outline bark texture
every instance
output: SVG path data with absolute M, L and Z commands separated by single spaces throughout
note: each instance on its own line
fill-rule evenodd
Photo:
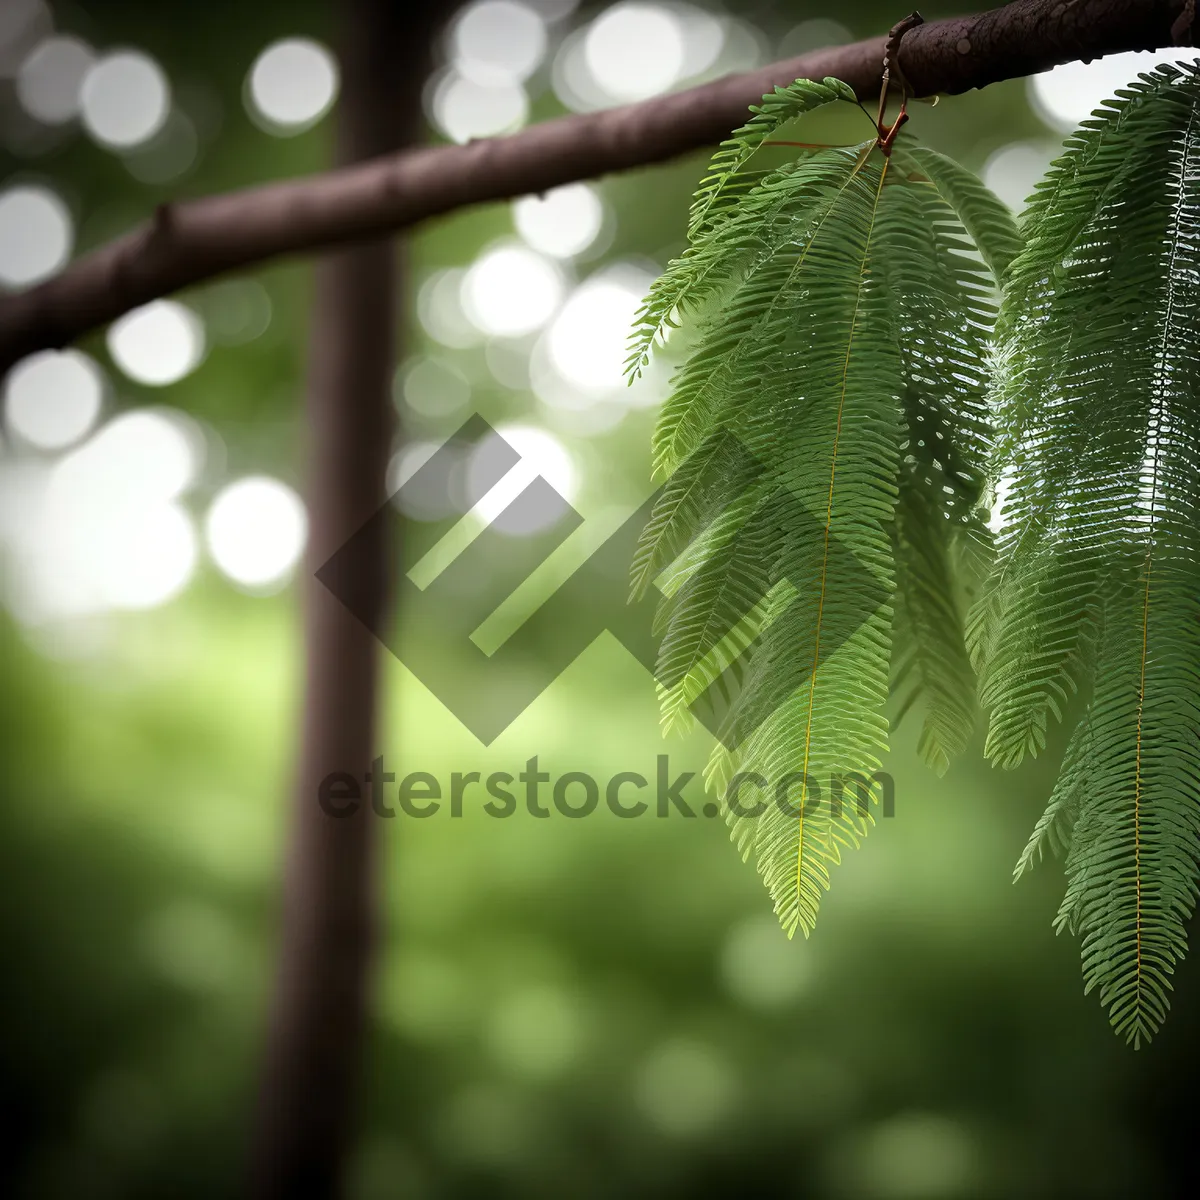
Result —
M 879 96 L 885 37 L 820 51 L 634 105 L 547 121 L 512 136 L 406 151 L 344 168 L 316 177 L 243 190 L 160 209 L 153 222 L 75 261 L 66 271 L 33 289 L 0 300 L 0 371 L 30 352 L 63 345 L 145 302 L 221 273 L 278 256 L 371 238 L 465 206 L 538 192 L 573 181 L 661 162 L 719 141 L 742 122 L 748 108 L 765 93 L 796 78 L 835 76 L 851 84 L 866 101 Z M 1162 48 L 1192 38 L 1189 0 L 1020 0 L 986 13 L 924 24 L 905 34 L 898 60 L 916 96 L 961 92 L 1037 72 L 1066 61 L 1089 60 L 1118 51 Z M 399 117 L 385 114 L 397 131 Z
M 386 499 L 386 471 L 395 436 L 391 383 L 394 366 L 402 254 L 387 241 L 362 244 L 329 254 L 318 263 L 311 338 L 307 407 L 309 450 L 307 496 L 310 525 L 304 580 L 306 678 L 295 794 L 283 893 L 278 973 L 268 1027 L 259 1103 L 251 1141 L 251 1193 L 259 1198 L 335 1196 L 355 1121 L 357 1084 L 366 1024 L 366 997 L 375 932 L 375 822 L 366 808 L 352 819 L 332 820 L 317 807 L 319 781 L 334 771 L 347 771 L 362 779 L 375 755 L 380 643 L 313 577 L 316 570 Z M 415 141 L 421 129 L 420 87 L 426 76 L 433 32 L 449 7 L 434 0 L 355 0 L 339 10 L 346 27 L 337 131 L 339 161 L 355 163 Z M 382 612 L 389 599 L 389 546 L 368 546 L 345 571 L 360 613 Z

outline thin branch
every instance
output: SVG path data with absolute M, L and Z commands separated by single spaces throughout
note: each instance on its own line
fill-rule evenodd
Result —
M 0 371 L 37 349 L 61 346 L 147 301 L 228 271 L 273 258 L 376 237 L 470 205 L 541 192 L 566 183 L 664 161 L 722 140 L 764 93 L 801 77 L 843 79 L 864 99 L 879 91 L 884 37 L 816 52 L 634 105 L 547 121 L 512 136 L 404 152 L 318 176 L 204 198 L 169 207 L 154 221 L 78 259 L 59 275 L 35 288 L 0 299 Z M 1169 47 L 1180 30 L 1187 0 L 1019 0 L 983 14 L 928 23 L 907 32 L 900 57 L 913 97 L 960 93 L 1007 79 L 1027 76 L 1061 63 L 1123 51 Z

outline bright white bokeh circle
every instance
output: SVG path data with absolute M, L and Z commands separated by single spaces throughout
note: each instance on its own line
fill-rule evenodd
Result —
M 89 439 L 43 468 L 22 503 L 14 563 L 14 580 L 19 589 L 19 616 L 35 624 L 115 609 L 143 610 L 166 602 L 186 587 L 196 564 L 196 540 L 192 522 L 179 500 L 195 481 L 202 460 L 199 434 L 182 414 L 171 410 L 137 410 L 115 417 Z
M 469 269 L 463 281 L 462 302 L 466 315 L 479 330 L 493 336 L 521 336 L 541 328 L 553 315 L 561 300 L 563 287 L 561 275 L 552 262 L 521 245 L 512 244 L 497 247 L 483 254 Z
M 78 491 L 54 470 L 27 510 L 26 542 L 18 555 L 18 616 L 31 625 L 118 609 L 145 610 L 165 603 L 180 593 L 192 578 L 197 560 L 196 535 L 189 515 L 177 502 L 134 508 L 108 504 L 105 496 Z
M 156 62 L 146 54 L 133 50 L 119 50 L 99 58 L 84 75 L 80 95 L 80 106 L 83 125 L 93 139 L 104 146 L 120 150 L 140 145 L 154 136 L 166 122 L 171 104 L 170 88 L 165 75 Z
M 56 470 L 61 481 L 80 495 L 103 498 L 103 506 L 123 511 L 176 500 L 196 482 L 202 463 L 202 448 L 198 437 L 182 415 L 169 410 L 138 409 L 115 416 L 87 442 L 58 463 Z
M 39 282 L 58 271 L 70 257 L 74 236 L 73 223 L 66 205 L 56 193 L 40 185 L 16 185 L 0 193 L 0 285 L 19 287 Z
M 450 43 L 454 65 L 463 76 L 481 84 L 520 82 L 528 78 L 544 58 L 547 46 L 546 24 L 539 14 L 527 6 L 510 0 L 482 0 L 465 8 L 451 30 Z
M 594 80 L 613 100 L 630 101 L 647 98 L 667 90 L 681 77 L 685 69 L 685 35 L 679 19 L 669 8 L 643 3 L 618 3 L 604 10 L 588 28 L 583 45 L 584 61 Z
M 337 96 L 340 80 L 337 62 L 333 54 L 318 42 L 305 38 L 287 38 L 276 42 L 265 48 L 252 65 L 247 81 L 246 98 L 250 114 L 273 133 L 298 133 L 310 127 L 329 111 Z
M 111 527 L 104 548 L 101 595 L 106 604 L 114 608 L 139 611 L 157 607 L 171 600 L 185 588 L 194 574 L 198 557 L 197 539 L 191 518 L 179 504 L 169 503 L 129 511 L 120 525 Z
M 205 346 L 204 326 L 198 315 L 185 305 L 171 300 L 158 300 L 125 314 L 110 326 L 107 337 L 109 351 L 119 368 L 133 381 L 150 386 L 166 386 L 183 378 L 197 366 L 203 357 Z
M 5 411 L 8 428 L 29 444 L 41 450 L 59 450 L 80 439 L 90 430 L 100 412 L 104 391 L 103 375 L 95 361 L 80 351 L 70 349 L 63 351 L 44 351 L 28 357 L 16 365 L 9 374 L 5 390 Z
M 550 361 L 559 375 L 572 386 L 592 392 L 622 388 L 629 335 L 651 278 L 642 272 L 618 272 L 614 271 L 590 278 L 574 290 L 554 320 L 547 333 L 547 350 Z
M 280 583 L 291 573 L 302 554 L 307 536 L 307 515 L 302 500 L 294 490 L 278 480 L 265 476 L 251 476 L 228 485 L 214 500 L 205 522 L 206 541 L 213 560 L 221 571 L 233 582 L 252 589 L 260 589 Z
M 458 143 L 516 130 L 524 124 L 528 114 L 528 99 L 522 86 L 516 82 L 500 82 L 484 84 L 452 72 L 444 76 L 433 90 L 431 102 L 431 115 L 434 122 L 447 137 Z
M 1106 99 L 1134 80 L 1138 75 L 1164 62 L 1191 61 L 1189 57 L 1162 51 L 1116 53 L 1087 63 L 1075 60 L 1029 78 L 1027 85 L 1029 95 L 1035 109 L 1047 124 L 1063 133 L 1072 131 Z
M 604 207 L 594 188 L 584 183 L 575 183 L 554 189 L 542 196 L 525 196 L 513 203 L 513 219 L 518 232 L 528 245 L 534 249 L 558 258 L 569 258 L 588 249 L 602 230 L 604 219 Z

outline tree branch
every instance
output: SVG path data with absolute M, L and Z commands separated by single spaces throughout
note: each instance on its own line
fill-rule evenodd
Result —
M 318 176 L 213 196 L 161 209 L 152 222 L 78 259 L 63 272 L 35 288 L 0 299 L 0 372 L 31 351 L 61 346 L 147 301 L 227 271 L 280 256 L 373 238 L 466 206 L 538 192 L 570 182 L 664 161 L 722 140 L 765 93 L 798 77 L 843 79 L 867 100 L 881 87 L 883 37 L 817 52 L 629 106 L 550 120 L 508 137 L 401 152 Z M 1060 63 L 1122 51 L 1155 49 L 1173 45 L 1172 30 L 1186 10 L 1186 0 L 1020 0 L 986 13 L 924 24 L 906 34 L 899 60 L 915 97 L 958 93 L 1042 71 Z

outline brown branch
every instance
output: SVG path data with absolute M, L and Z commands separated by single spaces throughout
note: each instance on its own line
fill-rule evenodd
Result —
M 884 37 L 817 52 L 634 105 L 550 120 L 508 137 L 403 152 L 314 177 L 213 196 L 174 206 L 156 221 L 80 258 L 56 277 L 28 291 L 0 299 L 0 371 L 34 350 L 62 345 L 151 299 L 237 268 L 283 255 L 376 237 L 465 206 L 542 191 L 569 182 L 660 162 L 717 142 L 743 121 L 747 108 L 774 87 L 801 77 L 835 76 L 851 84 L 864 100 L 880 89 Z M 983 14 L 928 23 L 907 32 L 900 57 L 913 97 L 960 93 L 1078 59 L 1090 60 L 1109 53 L 1172 46 L 1187 0 L 1018 0 Z

